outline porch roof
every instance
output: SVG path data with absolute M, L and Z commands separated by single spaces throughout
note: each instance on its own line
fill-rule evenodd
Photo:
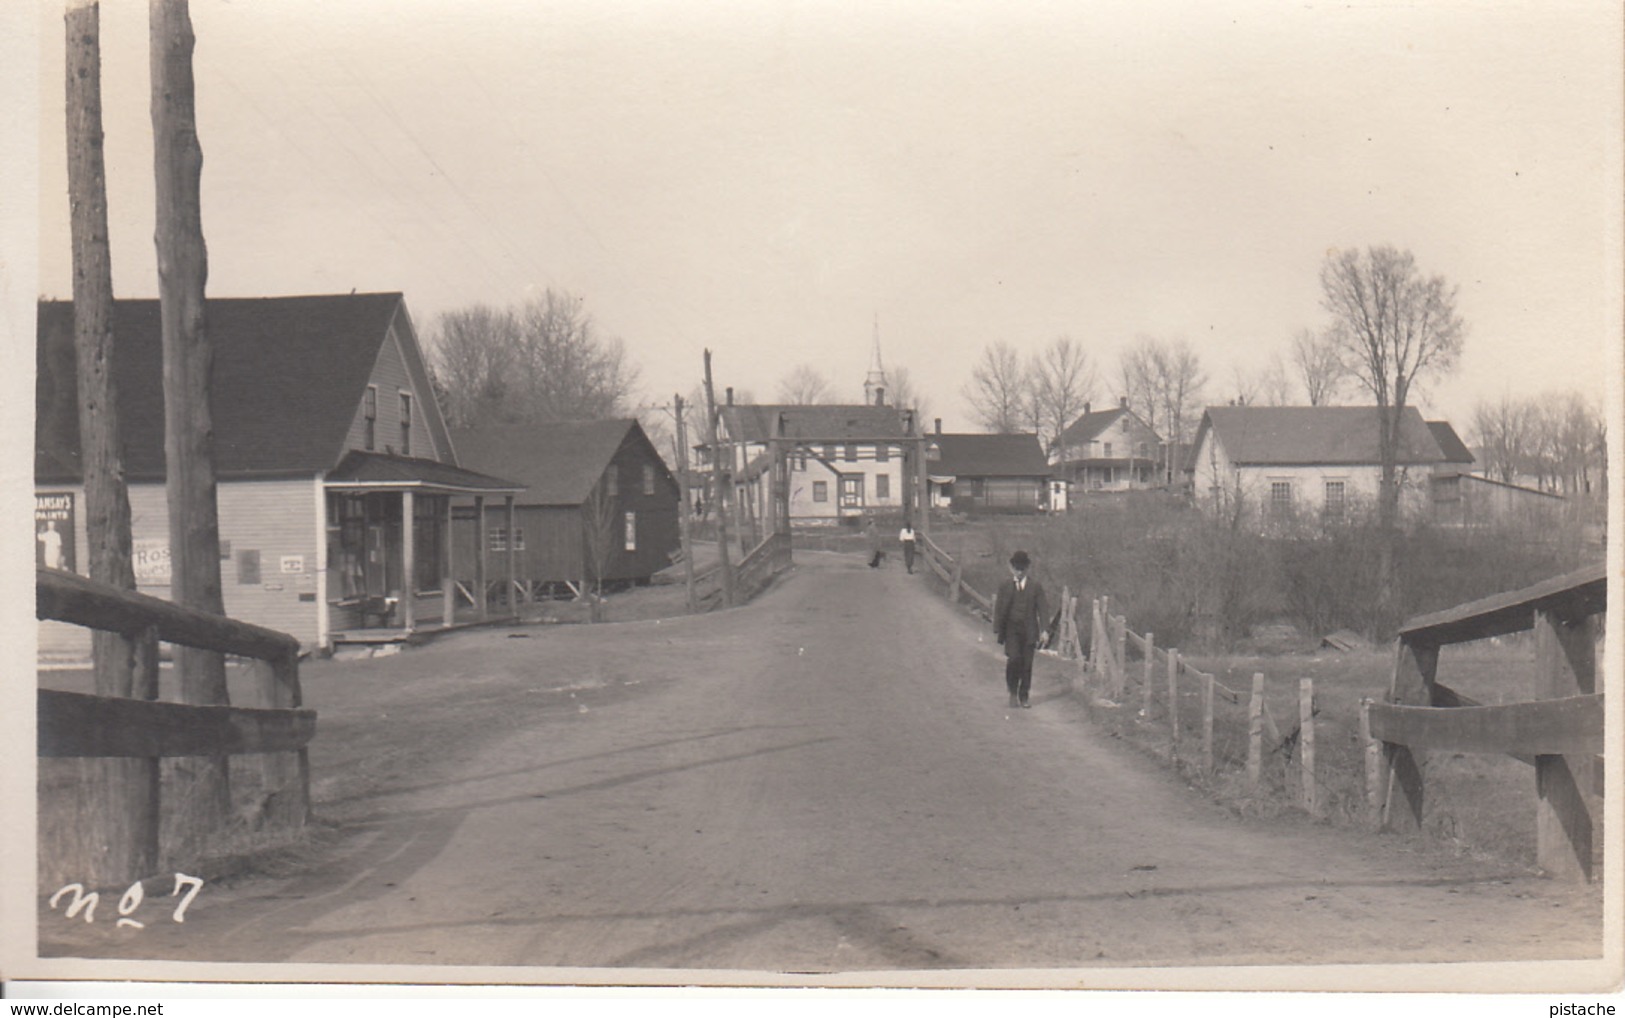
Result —
M 475 494 L 513 494 L 524 490 L 524 485 L 512 481 L 494 477 L 438 461 L 362 451 L 350 451 L 325 478 L 325 486 L 332 488 L 371 489 L 417 489 L 442 493 Z

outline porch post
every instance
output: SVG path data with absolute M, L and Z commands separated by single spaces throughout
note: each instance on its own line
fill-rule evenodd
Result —
M 415 493 L 409 488 L 402 491 L 401 505 L 402 509 L 402 532 L 403 538 L 401 590 L 400 594 L 403 628 L 411 632 L 415 627 L 414 581 L 415 569 Z
M 486 577 L 487 539 L 484 495 L 475 495 L 475 544 L 474 597 L 477 616 L 482 622 L 487 616 Z
M 453 512 L 451 495 L 446 495 L 445 512 L 442 522 L 443 527 L 441 575 L 443 626 L 449 627 L 454 623 L 456 602 L 455 593 L 455 577 L 453 543 Z
M 515 496 L 511 493 L 504 496 L 507 532 L 506 553 L 507 579 L 505 599 L 509 609 L 509 614 L 518 617 L 518 601 L 515 586 L 517 578 L 516 565 L 516 519 Z

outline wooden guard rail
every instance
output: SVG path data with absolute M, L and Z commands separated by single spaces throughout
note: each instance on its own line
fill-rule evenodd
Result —
M 942 549 L 927 535 L 918 534 L 917 538 L 924 560 L 933 573 L 947 584 L 946 598 L 956 605 L 961 597 L 971 602 L 986 619 L 991 619 L 993 607 L 992 599 L 979 593 L 963 581 L 963 565 Z
M 36 577 L 36 616 L 123 635 L 148 649 L 137 657 L 145 662 L 135 685 L 153 698 L 137 699 L 38 689 L 38 755 L 42 757 L 133 758 L 143 763 L 119 772 L 122 787 L 110 789 L 104 816 L 97 817 L 108 837 L 86 836 L 86 858 L 65 863 L 86 874 L 99 874 L 110 883 L 139 879 L 155 872 L 158 858 L 158 759 L 162 757 L 260 754 L 266 822 L 298 827 L 309 818 L 309 767 L 306 746 L 315 733 L 316 711 L 301 708 L 297 640 L 283 633 L 101 584 L 76 574 L 41 568 Z M 263 708 L 182 704 L 156 701 L 156 644 L 158 640 L 247 658 Z M 108 857 L 121 861 L 110 867 Z
M 783 533 L 774 533 L 765 538 L 749 551 L 737 565 L 732 566 L 735 577 L 735 596 L 739 604 L 746 603 L 767 588 L 773 577 L 793 565 L 791 536 Z M 695 576 L 694 582 L 701 605 L 708 609 L 719 606 L 723 600 L 720 563 Z
M 1412 619 L 1401 628 L 1396 643 L 1394 674 L 1387 702 L 1364 704 L 1363 730 L 1368 734 L 1367 801 L 1385 826 L 1400 822 L 1419 828 L 1423 819 L 1424 787 L 1421 757 L 1426 750 L 1505 753 L 1534 765 L 1537 775 L 1537 863 L 1550 874 L 1590 880 L 1597 818 L 1592 794 L 1600 794 L 1604 701 L 1597 683 L 1597 619 L 1606 609 L 1607 569 L 1599 564 L 1537 584 Z M 1436 682 L 1439 652 L 1443 646 L 1530 630 L 1535 632 L 1537 658 L 1530 701 L 1494 706 L 1481 705 Z

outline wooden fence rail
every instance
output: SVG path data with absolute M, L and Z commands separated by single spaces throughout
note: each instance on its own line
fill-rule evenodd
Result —
M 949 602 L 957 604 L 961 597 L 971 602 L 985 619 L 991 619 L 993 608 L 992 599 L 975 590 L 963 581 L 963 565 L 942 549 L 927 535 L 922 534 L 918 537 L 925 562 L 938 577 L 948 584 L 946 595 Z
M 1597 784 L 1603 741 L 1604 698 L 1597 684 L 1598 619 L 1606 609 L 1607 579 L 1605 566 L 1599 564 L 1534 585 L 1412 619 L 1402 626 L 1396 641 L 1394 674 L 1387 701 L 1365 703 L 1362 729 L 1369 734 L 1367 801 L 1379 810 L 1382 825 L 1421 826 L 1424 806 L 1423 757 L 1428 750 L 1504 753 L 1534 765 L 1536 771 L 1537 863 L 1550 874 L 1589 880 L 1593 874 Z M 1529 701 L 1493 706 L 1478 704 L 1435 681 L 1440 650 L 1449 645 L 1530 630 L 1535 631 L 1536 659 Z
M 62 868 L 103 884 L 126 883 L 156 873 L 159 853 L 159 757 L 259 754 L 266 823 L 301 827 L 309 818 L 309 768 L 306 746 L 315 733 L 316 711 L 301 708 L 297 640 L 283 633 L 101 584 L 76 574 L 40 568 L 36 576 L 36 617 L 127 635 L 150 645 L 136 686 L 147 699 L 99 696 L 39 689 L 37 751 L 39 757 L 134 758 L 142 762 L 134 768 L 107 772 L 113 782 L 96 820 L 103 830 L 81 832 L 79 858 L 53 861 Z M 248 658 L 263 707 L 203 706 L 156 701 L 156 640 Z
M 743 605 L 767 588 L 773 577 L 793 565 L 791 536 L 784 533 L 773 533 L 761 540 L 733 569 L 736 600 Z M 724 598 L 720 563 L 695 576 L 694 583 L 700 605 L 708 609 L 721 606 Z

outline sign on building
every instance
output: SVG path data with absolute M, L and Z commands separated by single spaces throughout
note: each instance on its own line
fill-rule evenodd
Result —
M 36 566 L 74 571 L 76 567 L 75 542 L 75 496 L 73 492 L 36 493 L 35 521 L 36 531 Z
M 137 586 L 171 585 L 171 553 L 167 539 L 142 538 L 133 541 L 132 564 Z

